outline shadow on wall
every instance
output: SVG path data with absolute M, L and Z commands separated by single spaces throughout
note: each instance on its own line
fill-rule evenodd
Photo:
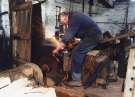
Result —
M 51 77 L 59 73 L 60 65 L 59 66 L 60 62 L 59 59 L 55 57 L 52 55 L 52 51 L 54 48 L 55 47 L 48 45 L 50 46 L 43 44 L 44 38 L 44 33 L 42 20 L 41 13 L 41 5 L 39 2 L 38 4 L 34 4 L 33 6 L 32 13 L 32 29 L 31 27 L 32 33 L 32 56 L 31 54 L 32 58 L 33 59 L 31 59 L 33 63 L 37 64 L 42 70 L 45 77 L 47 71 L 47 76 L 51 76 Z M 49 67 L 49 71 L 47 70 Z
M 7 36 L 6 38 L 5 32 L 3 28 L 4 27 L 0 27 L 1 34 L 0 37 L 0 70 L 3 70 L 11 68 L 12 66 L 11 58 L 10 53 L 10 49 L 9 40 L 10 40 Z

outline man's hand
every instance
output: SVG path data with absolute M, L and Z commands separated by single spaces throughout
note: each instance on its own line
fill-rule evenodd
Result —
M 79 44 L 81 40 L 78 38 L 74 38 L 74 40 L 68 43 L 67 47 L 68 49 L 72 49 Z
M 53 51 L 54 52 L 52 52 L 54 56 L 59 54 L 59 51 L 64 49 L 65 48 L 65 44 L 61 42 L 59 42 L 56 47 Z

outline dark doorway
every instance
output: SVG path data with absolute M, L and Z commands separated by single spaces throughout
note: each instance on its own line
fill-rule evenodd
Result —
M 7 37 L 4 30 L 2 26 L 1 25 L 0 30 L 2 33 L 0 35 L 0 70 L 3 70 L 11 68 L 12 66 L 11 58 L 10 53 L 10 48 L 9 41 L 9 37 Z
M 31 57 L 33 62 L 34 60 L 35 62 L 37 55 L 38 57 L 38 53 L 40 52 L 38 52 L 40 47 L 41 47 L 43 39 L 43 35 L 44 37 L 43 32 L 42 18 L 41 13 L 41 3 L 36 3 L 38 4 L 34 4 L 32 8 L 32 24 L 31 22 L 32 26 L 32 30 L 31 28 L 32 36 L 32 42 L 31 40 L 32 44 L 31 42 L 32 46 L 30 47 L 32 47 L 31 51 L 32 57 Z

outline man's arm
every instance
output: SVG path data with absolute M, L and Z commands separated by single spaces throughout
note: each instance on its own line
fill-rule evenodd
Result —
M 62 42 L 66 44 L 72 40 L 76 35 L 80 27 L 80 23 L 78 19 L 77 18 L 73 16 L 73 17 L 70 18 L 69 23 L 67 28 L 65 28 L 64 36 L 62 38 Z
M 53 51 L 53 55 L 57 55 L 59 52 L 59 51 L 64 49 L 66 45 L 62 42 L 59 42 L 56 47 Z

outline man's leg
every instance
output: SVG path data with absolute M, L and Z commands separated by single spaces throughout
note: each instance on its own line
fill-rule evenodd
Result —
M 81 80 L 82 65 L 84 61 L 85 55 L 91 50 L 95 47 L 96 47 L 97 44 L 96 43 L 92 43 L 88 41 L 82 41 L 80 44 L 73 49 L 71 59 L 71 69 L 72 79 L 75 80 Z

